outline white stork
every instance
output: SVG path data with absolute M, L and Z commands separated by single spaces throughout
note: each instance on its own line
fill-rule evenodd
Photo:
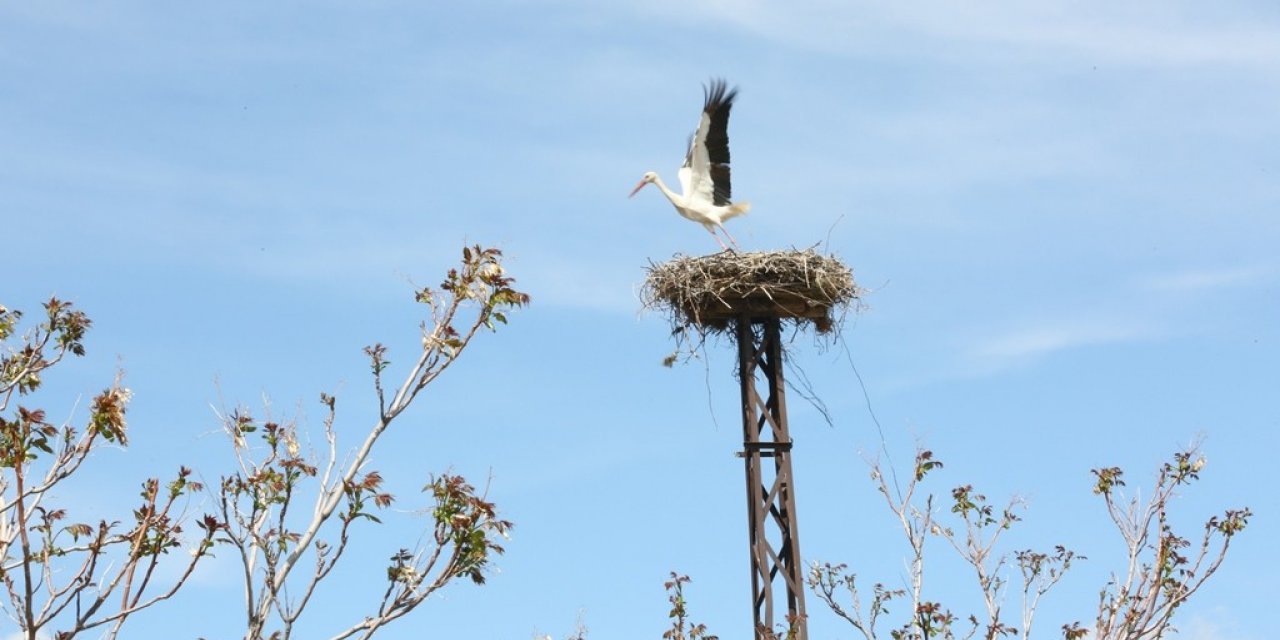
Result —
M 683 194 L 676 193 L 667 187 L 655 172 L 646 172 L 631 193 L 631 198 L 647 184 L 654 183 L 673 205 L 681 216 L 703 225 L 724 250 L 731 250 L 717 235 L 716 229 L 722 230 L 735 249 L 738 245 L 723 224 L 727 220 L 750 211 L 750 202 L 731 203 L 731 192 L 727 124 L 737 89 L 729 89 L 723 80 L 713 79 L 709 85 L 704 85 L 704 106 L 699 124 L 691 139 L 686 158 L 678 173 Z

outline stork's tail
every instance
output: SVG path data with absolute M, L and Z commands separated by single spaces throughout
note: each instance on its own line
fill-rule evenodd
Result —
M 751 202 L 741 202 L 730 205 L 723 219 L 726 220 L 743 215 L 749 212 L 751 208 Z

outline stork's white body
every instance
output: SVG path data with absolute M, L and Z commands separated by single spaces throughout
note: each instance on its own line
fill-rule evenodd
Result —
M 723 205 L 716 205 L 712 199 L 701 197 L 690 188 L 691 172 L 686 166 L 678 172 L 683 192 L 693 195 L 687 196 L 674 192 L 654 173 L 652 181 L 673 205 L 679 214 L 686 219 L 699 223 L 719 240 L 716 230 L 720 229 L 736 247 L 736 242 L 723 225 L 725 221 L 748 212 L 751 206 L 749 202 Z
M 655 184 L 682 217 L 701 224 L 727 251 L 730 247 L 722 241 L 716 231 L 722 230 L 733 246 L 738 245 L 722 223 L 750 211 L 750 203 L 734 203 L 730 201 L 731 194 L 727 129 L 729 114 L 737 89 L 728 90 L 723 81 L 713 81 L 705 90 L 704 106 L 699 125 L 694 134 L 684 163 L 678 173 L 682 193 L 675 193 L 653 172 L 647 172 L 631 194 L 633 196 L 647 184 Z

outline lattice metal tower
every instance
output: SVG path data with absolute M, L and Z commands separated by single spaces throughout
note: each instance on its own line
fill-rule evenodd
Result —
M 647 307 L 669 310 L 678 333 L 691 326 L 703 337 L 709 334 L 733 335 L 738 347 L 743 423 L 743 450 L 738 454 L 744 461 L 746 487 L 753 622 L 755 640 L 808 640 L 802 565 L 791 458 L 792 441 L 787 420 L 781 327 L 785 321 L 798 327 L 810 325 L 821 334 L 834 330 L 832 311 L 845 309 L 861 295 L 850 269 L 834 257 L 796 250 L 741 254 L 729 252 L 698 257 L 677 256 L 668 262 L 651 266 L 642 295 Z
M 738 454 L 745 462 L 752 595 L 756 639 L 772 638 L 777 624 L 792 632 L 795 640 L 807 640 L 803 577 L 795 502 L 795 490 L 790 454 L 792 443 L 788 428 L 784 388 L 780 319 L 778 315 L 758 316 L 743 313 L 736 321 L 743 422 L 743 451 Z M 758 382 L 762 382 L 765 393 L 761 393 Z

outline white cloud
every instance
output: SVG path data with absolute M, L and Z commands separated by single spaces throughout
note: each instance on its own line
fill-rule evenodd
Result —
M 1124 320 L 1091 319 L 1072 322 L 1050 323 L 1014 329 L 979 341 L 967 350 L 970 374 L 990 374 L 1027 364 L 1052 354 L 1077 348 L 1154 339 L 1162 335 L 1163 331 L 1155 327 Z
M 1190 621 L 1181 631 L 1178 635 L 1183 637 L 1186 640 L 1225 640 L 1229 637 L 1220 626 L 1216 623 L 1197 616 Z
M 1061 311 L 1059 316 L 1052 318 L 1043 315 L 984 334 L 972 332 L 967 335 L 961 351 L 959 374 L 965 376 L 990 375 L 1014 368 L 1027 366 L 1052 355 L 1081 348 L 1149 341 L 1207 331 L 1203 319 L 1188 313 L 1172 313 L 1171 309 L 1181 309 L 1189 299 L 1233 287 L 1247 287 L 1276 280 L 1277 269 L 1266 266 L 1191 269 L 1136 277 L 1130 281 L 1124 301 L 1093 313 Z
M 634 265 L 619 265 L 602 268 L 603 260 L 587 262 L 585 256 L 579 261 L 544 254 L 521 261 L 519 267 L 519 286 L 533 293 L 536 304 L 628 315 L 635 314 L 641 307 L 636 290 L 642 274 Z
M 1255 636 L 1247 634 L 1242 635 L 1233 617 L 1225 607 L 1215 607 L 1206 614 L 1195 613 L 1185 622 L 1180 623 L 1176 622 L 1174 626 L 1178 628 L 1177 637 L 1183 640 L 1254 640 Z
M 1023 51 L 1055 55 L 1095 57 L 1114 63 L 1149 65 L 1224 64 L 1271 67 L 1280 64 L 1280 42 L 1275 25 L 1268 25 L 1262 16 L 1235 15 L 1225 20 L 1196 4 L 1132 3 L 1073 9 L 1073 5 L 1046 3 L 991 4 L 957 3 L 949 4 L 875 3 L 817 0 L 783 5 L 755 0 L 728 0 L 694 3 L 672 1 L 644 3 L 645 10 L 688 23 L 693 12 L 699 24 L 718 22 L 803 49 L 846 53 L 879 51 L 954 57 L 956 45 L 1009 46 Z M 934 45 L 921 47 L 920 37 L 932 40 Z
M 28 635 L 24 632 L 15 632 L 0 638 L 0 640 L 26 640 Z M 37 638 L 40 640 L 49 640 L 50 636 L 43 633 L 37 633 Z
M 896 18 L 907 27 L 955 39 L 980 41 L 1104 58 L 1110 61 L 1144 64 L 1274 64 L 1280 61 L 1280 44 L 1275 29 L 1244 20 L 1234 24 L 1216 24 L 1205 17 L 1165 5 L 1148 7 L 1128 5 L 1111 7 L 1101 11 L 1065 11 L 1062 5 L 1041 5 L 1027 3 L 1014 6 L 992 6 L 990 10 L 976 9 L 969 5 L 954 5 L 957 10 L 949 11 L 932 6 L 923 11 L 913 7 L 909 12 L 899 12 Z
M 1178 271 L 1151 276 L 1142 279 L 1141 284 L 1153 290 L 1185 293 L 1237 286 L 1246 286 L 1265 281 L 1274 275 L 1275 269 L 1256 267 L 1213 268 Z

